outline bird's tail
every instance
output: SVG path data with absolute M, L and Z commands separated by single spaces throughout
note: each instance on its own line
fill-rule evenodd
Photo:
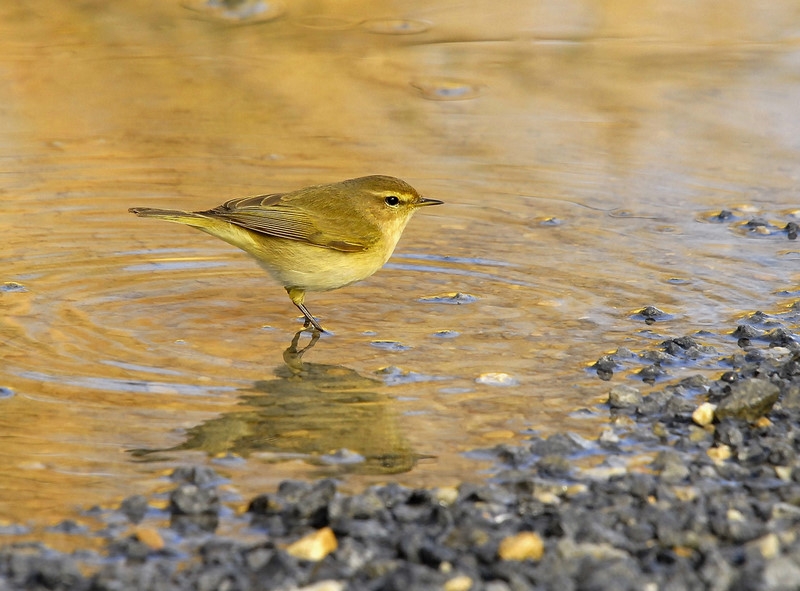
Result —
M 223 240 L 246 251 L 261 261 L 261 251 L 260 240 L 256 240 L 253 233 L 227 221 L 214 217 L 211 212 L 191 212 L 179 210 L 170 210 L 142 207 L 135 207 L 128 210 L 140 217 L 154 218 L 190 226 Z

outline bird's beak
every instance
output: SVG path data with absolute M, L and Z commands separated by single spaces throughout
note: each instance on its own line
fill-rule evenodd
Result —
M 420 197 L 420 200 L 415 203 L 415 206 L 424 206 L 439 205 L 445 203 L 442 201 L 430 198 Z

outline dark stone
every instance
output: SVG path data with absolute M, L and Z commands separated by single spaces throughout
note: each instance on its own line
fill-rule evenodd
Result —
M 139 523 L 144 517 L 148 509 L 148 500 L 142 495 L 133 495 L 123 500 L 119 507 L 118 511 L 124 514 L 131 523 Z
M 637 388 L 627 385 L 618 385 L 610 390 L 608 400 L 608 402 L 611 408 L 621 409 L 638 407 L 642 402 L 642 396 Z
M 88 529 L 84 526 L 79 524 L 73 520 L 69 519 L 60 522 L 48 530 L 59 533 L 70 534 L 76 534 L 85 532 Z
M 193 484 L 182 484 L 170 494 L 170 511 L 172 514 L 185 515 L 195 515 L 202 514 L 217 513 L 219 509 L 219 499 L 216 489 L 212 488 L 200 488 Z
M 374 519 L 387 516 L 388 512 L 382 499 L 372 490 L 369 490 L 364 493 L 359 495 L 338 497 L 332 500 L 329 506 L 329 516 L 331 520 L 352 519 L 357 519 L 361 520 Z
M 737 418 L 752 421 L 768 413 L 778 399 L 780 392 L 778 386 L 764 379 L 750 378 L 738 382 L 732 385 L 730 394 L 721 400 L 715 412 L 715 416 L 720 420 L 727 418 Z
M 637 406 L 638 413 L 645 417 L 654 417 L 660 414 L 666 406 L 669 401 L 672 397 L 672 393 L 666 390 L 655 391 L 643 397 L 642 402 Z
M 194 515 L 174 514 L 170 516 L 170 528 L 174 530 L 183 536 L 197 535 L 214 532 L 219 524 L 219 517 L 217 513 L 203 513 Z
M 769 561 L 764 568 L 761 588 L 765 591 L 789 591 L 797 588 L 797 584 L 800 579 L 800 557 L 796 556 L 779 556 Z
M 792 347 L 797 344 L 792 333 L 784 328 L 780 327 L 772 330 L 766 336 L 767 339 L 772 346 Z
M 396 568 L 375 582 L 369 589 L 385 591 L 407 591 L 411 590 L 430 591 L 440 591 L 447 579 L 445 575 L 422 565 L 407 563 L 400 563 Z
M 667 340 L 662 342 L 661 345 L 664 350 L 674 355 L 678 355 L 683 351 L 698 347 L 699 345 L 697 341 L 691 337 L 686 336 L 676 338 Z
M 552 477 L 565 477 L 571 472 L 571 463 L 564 456 L 553 454 L 544 457 L 537 461 L 536 465 L 540 474 Z
M 770 225 L 768 221 L 764 218 L 760 217 L 754 217 L 749 220 L 745 223 L 744 227 L 750 230 L 763 227 L 769 227 Z
M 760 330 L 750 325 L 744 324 L 739 324 L 732 334 L 733 338 L 742 339 L 746 339 L 750 340 L 760 338 L 764 333 Z
M 743 445 L 745 438 L 745 432 L 742 428 L 739 422 L 733 419 L 727 418 L 720 421 L 715 430 L 715 438 L 718 442 L 731 447 L 735 449 Z
M 596 361 L 592 367 L 596 372 L 600 378 L 606 381 L 612 377 L 617 364 L 613 357 L 609 355 L 605 355 Z
M 641 352 L 639 356 L 640 360 L 659 365 L 670 365 L 674 360 L 674 356 L 664 351 L 653 349 L 649 349 Z
M 297 560 L 284 552 L 279 551 L 273 553 L 269 558 L 264 565 L 255 572 L 255 580 L 264 583 L 269 582 L 269 589 L 284 588 L 290 588 L 298 586 L 303 577 L 303 572 L 299 565 Z
M 286 505 L 277 495 L 270 493 L 265 493 L 257 496 L 250 501 L 247 511 L 256 515 L 260 515 L 269 516 L 278 514 L 285 509 Z
M 646 383 L 653 383 L 660 378 L 667 374 L 661 367 L 656 365 L 646 367 L 639 371 L 637 375 Z
M 657 319 L 665 315 L 665 313 L 661 310 L 652 305 L 648 305 L 641 309 L 638 313 L 646 318 Z
M 572 437 L 568 434 L 556 433 L 545 439 L 537 439 L 532 441 L 529 448 L 531 454 L 538 456 L 557 455 L 563 455 L 568 456 L 583 451 L 582 446 Z
M 317 529 L 328 525 L 328 505 L 334 497 L 336 493 L 336 487 L 335 482 L 331 479 L 324 479 L 315 483 L 310 490 L 300 495 L 296 502 L 295 509 L 296 514 L 302 519 L 308 521 L 311 526 Z
M 218 474 L 213 469 L 203 466 L 184 466 L 175 469 L 170 477 L 174 482 L 191 484 L 204 488 L 214 486 L 222 480 Z
M 800 411 L 800 385 L 793 384 L 786 387 L 783 395 L 780 401 L 782 408 L 788 411 Z
M 679 453 L 663 451 L 657 455 L 651 465 L 653 469 L 657 471 L 663 480 L 670 483 L 676 483 L 685 480 L 689 475 L 689 470 L 683 457 Z

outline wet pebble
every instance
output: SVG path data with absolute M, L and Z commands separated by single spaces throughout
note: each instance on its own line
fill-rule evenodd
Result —
M 177 468 L 171 473 L 170 478 L 173 482 L 192 484 L 202 488 L 206 488 L 211 487 L 221 482 L 221 477 L 211 468 L 204 466 L 182 466 Z
M 22 284 L 17 282 L 10 281 L 6 282 L 0 283 L 0 293 L 23 293 L 28 291 L 26 287 Z
M 672 315 L 668 314 L 656 307 L 651 305 L 648 305 L 636 312 L 633 316 L 634 319 L 642 319 L 646 324 L 651 325 L 658 321 L 660 321 L 672 319 Z
M 544 552 L 544 543 L 542 539 L 536 532 L 526 531 L 506 537 L 501 541 L 498 548 L 498 556 L 503 560 L 531 560 L 536 561 L 540 560 Z
M 286 547 L 286 552 L 292 556 L 299 559 L 316 562 L 321 561 L 338 547 L 336 536 L 329 527 L 324 527 L 310 533 Z
M 768 412 L 778 399 L 780 392 L 779 387 L 765 379 L 751 378 L 737 382 L 731 388 L 730 393 L 721 399 L 718 404 L 715 413 L 716 418 L 720 420 L 727 418 L 735 418 L 752 421 L 762 416 Z
M 614 371 L 617 367 L 617 363 L 612 355 L 605 355 L 596 361 L 592 368 L 595 369 L 599 377 L 605 381 L 610 380 L 613 375 Z
M 207 513 L 216 513 L 219 508 L 219 499 L 216 490 L 212 488 L 201 488 L 192 484 L 182 484 L 170 494 L 170 513 L 180 515 L 195 515 Z
M 624 385 L 618 385 L 611 389 L 609 393 L 608 402 L 611 408 L 621 409 L 630 408 L 636 409 L 642 402 L 642 396 L 638 389 L 632 386 Z
M 125 515 L 128 520 L 132 523 L 139 523 L 144 517 L 147 512 L 149 505 L 146 497 L 142 495 L 134 495 L 123 500 L 118 509 L 119 512 Z
M 708 402 L 705 402 L 698 406 L 692 414 L 692 419 L 698 426 L 705 426 L 709 425 L 713 422 L 716 405 Z
M 513 376 L 509 374 L 501 372 L 489 372 L 479 375 L 475 380 L 476 383 L 485 385 L 505 387 L 510 386 L 515 386 L 519 384 L 519 381 Z
M 460 336 L 459 332 L 452 330 L 441 330 L 434 333 L 433 332 L 433 336 L 439 338 L 444 338 L 448 339 L 453 338 Z
M 667 373 L 658 363 L 641 369 L 637 374 L 638 376 L 643 382 L 652 384 L 667 375 Z

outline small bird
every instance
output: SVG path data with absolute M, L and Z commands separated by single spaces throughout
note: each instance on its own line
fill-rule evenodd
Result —
M 408 221 L 419 207 L 442 204 L 439 200 L 421 197 L 416 190 L 404 181 L 390 176 L 372 175 L 329 184 L 312 186 L 286 193 L 232 199 L 210 210 L 193 212 L 136 207 L 128 210 L 141 217 L 150 217 L 191 226 L 221 239 L 243 250 L 250 255 L 286 289 L 291 300 L 305 318 L 304 328 L 325 331 L 304 305 L 306 291 L 326 291 L 340 288 L 369 277 L 384 265 L 391 255 Z

